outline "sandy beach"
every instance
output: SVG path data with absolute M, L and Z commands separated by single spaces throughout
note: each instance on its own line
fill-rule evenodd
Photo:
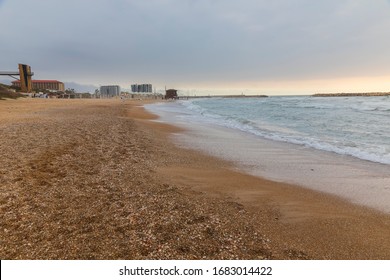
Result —
M 19 99 L 0 101 L 0 259 L 390 259 L 390 216 L 346 201 L 337 197 L 305 189 L 298 186 L 275 182 L 239 172 L 231 164 L 194 150 L 180 148 L 171 141 L 170 134 L 181 130 L 163 123 L 153 122 L 157 117 L 145 111 L 142 105 L 148 101 Z

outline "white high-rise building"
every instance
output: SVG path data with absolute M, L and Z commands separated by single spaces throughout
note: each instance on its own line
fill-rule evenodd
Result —
M 107 86 L 101 86 L 100 89 L 100 96 L 104 98 L 108 98 L 118 96 L 121 94 L 121 90 L 120 86 L 116 85 L 109 85 Z
M 152 88 L 152 84 L 135 84 L 131 85 L 132 92 L 148 93 L 152 93 L 153 89 Z

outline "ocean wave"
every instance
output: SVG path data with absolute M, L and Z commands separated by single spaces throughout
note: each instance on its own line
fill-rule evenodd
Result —
M 375 118 L 369 119 L 355 120 L 351 108 L 357 104 L 342 105 L 333 103 L 333 110 L 331 104 L 308 106 L 311 104 L 297 104 L 296 100 L 288 104 L 276 104 L 279 100 L 273 100 L 271 105 L 262 103 L 262 109 L 272 109 L 267 112 L 272 116 L 258 117 L 261 119 L 251 119 L 247 116 L 254 116 L 253 111 L 258 112 L 256 105 L 245 103 L 246 111 L 241 108 L 235 110 L 231 99 L 227 104 L 224 100 L 214 101 L 206 100 L 204 101 L 199 100 L 181 103 L 193 114 L 186 117 L 194 121 L 201 121 L 237 130 L 270 140 L 289 143 L 344 155 L 352 156 L 361 159 L 384 164 L 390 164 L 389 144 L 381 143 L 367 137 L 386 137 L 384 130 L 378 126 L 378 136 L 372 135 L 374 131 L 365 131 L 365 129 L 374 129 L 375 125 L 369 122 L 375 122 Z M 317 114 L 323 109 L 337 111 L 342 115 L 338 118 L 331 115 Z M 305 124 L 305 118 L 317 118 L 321 117 L 320 121 L 309 121 Z M 276 112 L 275 107 L 284 107 L 285 111 Z M 355 121 L 365 121 L 364 125 L 357 126 Z M 360 110 L 368 111 L 368 106 L 359 106 Z M 350 109 L 343 114 L 342 107 Z M 381 110 L 384 107 L 370 108 Z M 305 98 L 302 103 L 309 102 Z M 241 104 L 236 107 L 240 108 Z

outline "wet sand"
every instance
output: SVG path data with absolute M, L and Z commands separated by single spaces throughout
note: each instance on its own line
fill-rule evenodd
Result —
M 177 147 L 170 139 L 170 135 L 181 130 L 163 123 L 150 122 L 157 117 L 146 112 L 139 101 L 99 100 L 40 100 L 25 99 L 0 101 L 0 189 L 0 258 L 5 259 L 385 259 L 390 259 L 390 216 L 385 214 L 349 203 L 339 198 L 292 185 L 274 182 L 239 172 L 231 164 L 196 151 Z

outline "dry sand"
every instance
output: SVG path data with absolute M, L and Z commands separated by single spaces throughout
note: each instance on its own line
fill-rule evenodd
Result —
M 112 100 L 64 100 L 21 99 L 0 102 L 0 259 L 276 259 L 390 259 L 390 216 L 366 208 L 353 205 L 335 197 L 311 191 L 295 186 L 273 182 L 234 171 L 230 164 L 195 151 L 178 148 L 169 139 L 170 133 L 177 132 L 178 128 L 150 121 L 157 117 L 144 111 L 139 102 Z

